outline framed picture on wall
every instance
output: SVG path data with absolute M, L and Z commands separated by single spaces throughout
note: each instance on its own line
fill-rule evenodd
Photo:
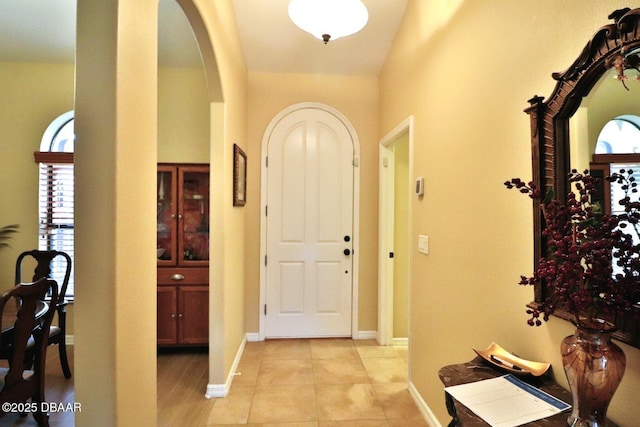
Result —
M 244 206 L 246 203 L 246 184 L 247 162 L 247 157 L 244 151 L 236 144 L 234 144 L 234 164 L 233 171 L 234 175 L 233 180 L 233 206 Z

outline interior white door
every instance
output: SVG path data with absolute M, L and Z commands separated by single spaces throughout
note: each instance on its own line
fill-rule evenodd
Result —
M 295 111 L 287 115 L 275 126 L 268 142 L 267 157 L 267 219 L 266 298 L 266 337 L 307 337 L 350 336 L 352 308 L 353 196 L 354 164 L 353 143 L 349 131 L 339 119 L 327 111 L 310 108 Z

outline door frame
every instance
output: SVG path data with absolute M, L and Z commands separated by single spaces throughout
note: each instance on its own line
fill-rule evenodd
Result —
M 266 316 L 264 312 L 266 301 L 266 265 L 264 261 L 267 254 L 267 223 L 266 219 L 267 191 L 267 164 L 268 144 L 274 130 L 283 118 L 299 110 L 310 109 L 321 110 L 334 116 L 345 126 L 353 142 L 353 160 L 354 164 L 353 173 L 353 220 L 352 225 L 353 229 L 352 280 L 352 296 L 351 335 L 355 340 L 358 336 L 358 295 L 359 273 L 359 218 L 360 170 L 359 166 L 360 158 L 360 148 L 358 136 L 355 129 L 347 118 L 340 111 L 326 104 L 314 102 L 303 102 L 289 106 L 278 113 L 270 122 L 263 135 L 261 150 L 261 186 L 260 241 L 260 274 L 259 323 L 259 340 L 263 341 L 266 337 Z
M 380 345 L 393 345 L 393 304 L 394 300 L 393 265 L 389 257 L 389 252 L 393 250 L 394 234 L 394 171 L 393 158 L 394 160 L 393 144 L 402 136 L 408 133 L 409 138 L 409 184 L 413 184 L 413 161 L 414 139 L 413 116 L 410 116 L 380 140 L 379 153 L 379 231 L 378 262 L 378 323 L 377 340 Z M 412 197 L 409 201 L 408 218 L 409 242 L 413 242 Z M 408 318 L 409 342 L 411 334 L 411 305 L 409 297 Z M 408 271 L 408 292 L 411 293 L 411 269 Z M 408 249 L 408 264 L 412 265 L 412 251 Z

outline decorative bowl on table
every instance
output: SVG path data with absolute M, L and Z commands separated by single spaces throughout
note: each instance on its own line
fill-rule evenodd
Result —
M 507 351 L 493 341 L 490 346 L 483 350 L 479 350 L 473 349 L 479 356 L 492 365 L 517 375 L 526 375 L 541 376 L 549 369 L 550 365 L 549 363 L 531 361 L 520 358 Z

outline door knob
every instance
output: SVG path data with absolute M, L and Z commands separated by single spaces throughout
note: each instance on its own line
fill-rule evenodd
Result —
M 344 237 L 344 241 L 347 242 L 349 242 L 351 239 L 349 235 L 345 235 Z
M 343 255 L 349 256 L 351 253 L 350 249 L 344 249 L 343 253 L 345 254 Z

